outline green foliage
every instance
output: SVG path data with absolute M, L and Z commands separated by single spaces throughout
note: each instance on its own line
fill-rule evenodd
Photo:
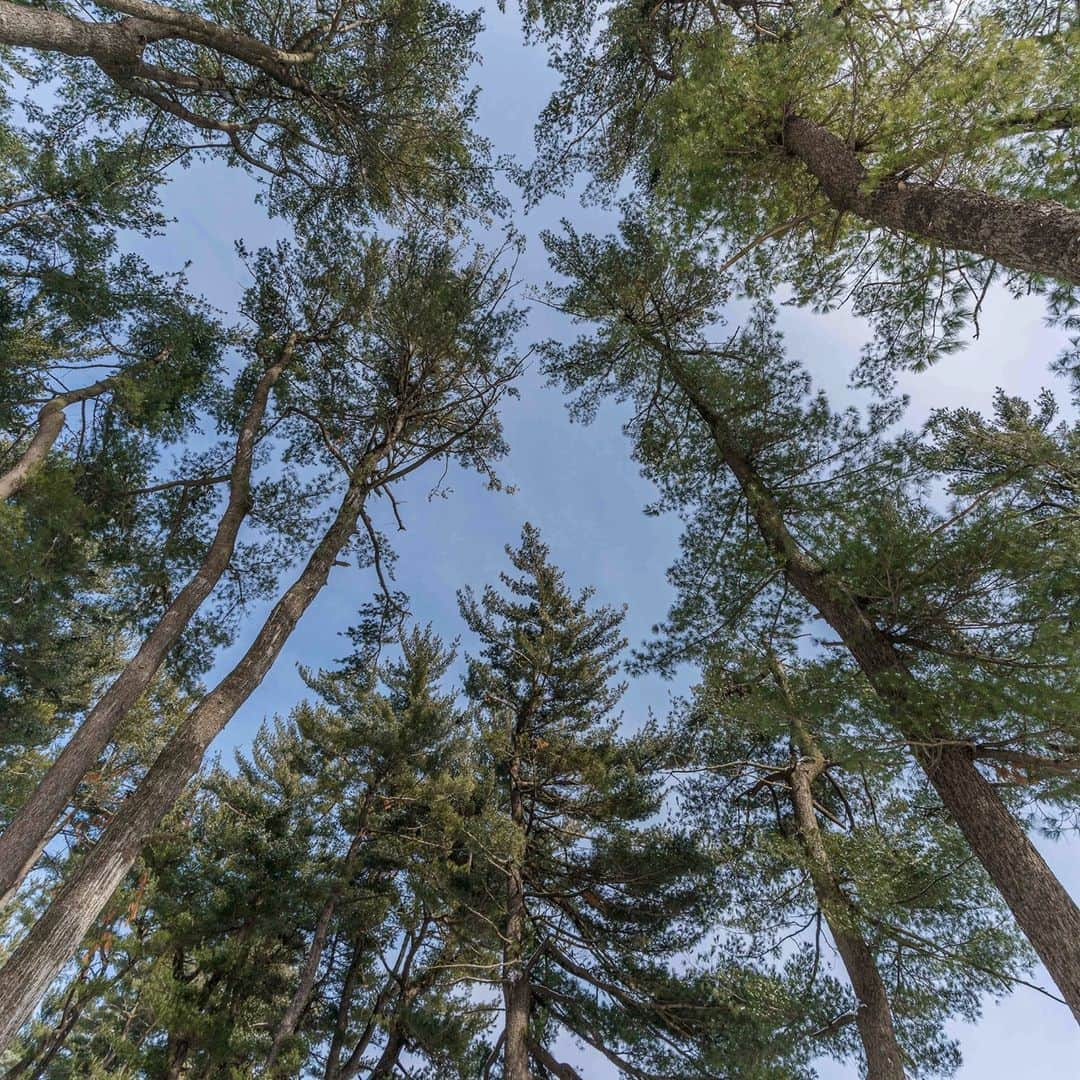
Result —
M 860 377 L 884 385 L 898 365 L 921 367 L 960 347 L 995 279 L 1017 293 L 1047 291 L 1053 318 L 1070 326 L 1075 288 L 1000 269 L 992 261 L 888 230 L 834 207 L 814 177 L 785 145 L 785 121 L 791 116 L 806 117 L 839 137 L 866 170 L 866 188 L 880 182 L 951 186 L 1025 201 L 1052 200 L 1077 209 L 1076 14 L 1068 5 L 916 2 L 890 6 L 793 0 L 761 6 L 688 1 L 672 3 L 619 3 L 598 11 L 587 4 L 576 21 L 565 4 L 527 7 L 563 80 L 537 125 L 538 160 L 525 179 L 534 197 L 586 168 L 598 194 L 611 194 L 627 172 L 635 176 L 642 199 L 661 199 L 676 220 L 709 232 L 736 270 L 740 291 L 759 297 L 781 288 L 794 302 L 825 311 L 846 303 L 872 326 Z

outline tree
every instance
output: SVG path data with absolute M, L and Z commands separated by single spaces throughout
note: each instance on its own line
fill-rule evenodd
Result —
M 175 452 L 216 394 L 225 334 L 206 306 L 190 295 L 181 276 L 155 274 L 139 259 L 117 254 L 120 230 L 150 233 L 160 226 L 153 183 L 135 166 L 136 149 L 126 142 L 64 140 L 15 124 L 5 106 L 0 151 L 0 181 L 4 199 L 0 248 L 3 374 L 0 378 L 0 494 L 0 533 L 4 537 L 0 589 L 0 729 L 6 761 L 21 776 L 20 790 L 40 771 L 35 763 L 93 701 L 106 677 L 116 673 L 130 636 L 146 624 L 186 558 L 181 530 L 170 524 L 175 508 L 143 491 L 159 461 Z M 0 874 L 5 896 L 15 886 L 73 788 L 66 789 L 49 819 Z
M 402 658 L 378 664 L 364 654 L 335 669 L 305 676 L 317 696 L 259 731 L 249 754 L 238 755 L 235 770 L 213 766 L 164 824 L 125 887 L 140 889 L 138 915 L 101 957 L 94 931 L 83 950 L 95 968 L 86 978 L 79 972 L 53 995 L 62 1014 L 22 1060 L 49 1065 L 48 1077 L 107 1073 L 122 1067 L 155 1075 L 214 1070 L 249 1075 L 387 1076 L 404 1050 L 427 1058 L 442 1075 L 465 1075 L 476 1030 L 487 1018 L 454 990 L 474 967 L 457 959 L 476 956 L 468 913 L 455 905 L 449 879 L 464 874 L 461 813 L 469 810 L 476 782 L 474 735 L 454 696 L 438 687 L 454 657 L 428 628 L 401 635 Z
M 628 1075 L 778 1075 L 769 1069 L 790 1050 L 783 993 L 775 984 L 755 984 L 737 969 L 708 970 L 689 961 L 679 977 L 664 964 L 692 950 L 705 931 L 699 913 L 704 862 L 684 836 L 655 820 L 664 799 L 661 767 L 671 750 L 657 733 L 644 729 L 628 740 L 618 737 L 614 710 L 623 688 L 611 684 L 622 647 L 620 610 L 590 607 L 591 592 L 571 593 L 534 527 L 524 526 L 520 547 L 507 552 L 518 577 L 502 574 L 502 591 L 489 586 L 478 599 L 469 589 L 460 594 L 463 617 L 482 647 L 469 666 L 466 691 L 482 718 L 481 731 L 492 788 L 490 839 L 482 848 L 492 881 L 473 903 L 489 918 L 502 954 L 499 982 L 505 1017 L 492 1057 L 501 1049 L 505 1080 L 522 1080 L 535 1075 L 577 1076 L 572 1068 L 555 1060 L 550 1048 L 561 1028 L 590 1044 Z
M 239 662 L 183 721 L 136 791 L 0 972 L 0 995 L 8 1020 L 3 1043 L 20 1027 L 199 766 L 208 745 L 257 686 L 360 527 L 368 539 L 360 557 L 370 559 L 383 583 L 381 543 L 365 505 L 370 493 L 386 489 L 434 459 L 476 468 L 494 482 L 493 462 L 504 450 L 495 407 L 520 369 L 518 360 L 503 355 L 520 316 L 502 305 L 510 280 L 492 257 L 479 254 L 459 267 L 449 244 L 415 234 L 393 245 L 375 240 L 358 249 L 340 245 L 334 258 L 311 250 L 292 261 L 286 248 L 261 253 L 260 314 L 280 326 L 292 326 L 299 315 L 332 305 L 336 320 L 325 339 L 313 342 L 313 354 L 283 395 L 288 420 L 280 426 L 294 437 L 288 454 L 329 469 L 339 502 L 300 574 L 282 594 Z
M 1060 748 L 1077 746 L 1071 716 L 1058 709 L 1076 693 L 1072 552 L 1077 539 L 1068 501 L 1032 495 L 1058 483 L 1044 455 L 1068 454 L 1076 433 L 1061 429 L 1053 436 L 1016 402 L 1004 410 L 1003 427 L 1015 416 L 1031 436 L 1006 473 L 959 473 L 957 459 L 939 473 L 912 440 L 887 441 L 882 431 L 898 417 L 894 407 L 875 405 L 865 428 L 854 413 L 833 414 L 822 396 L 811 396 L 806 374 L 785 355 L 766 307 L 720 345 L 710 341 L 725 286 L 708 261 L 689 248 L 671 248 L 640 219 L 626 222 L 621 243 L 567 235 L 548 238 L 555 267 L 571 280 L 555 294 L 564 310 L 597 326 L 596 336 L 548 349 L 551 374 L 581 393 L 579 408 L 586 416 L 605 392 L 632 399 L 638 408 L 629 426 L 638 459 L 662 487 L 664 503 L 688 515 L 682 558 L 671 573 L 679 595 L 657 663 L 695 656 L 712 639 L 739 630 L 792 643 L 798 634 L 831 631 L 874 693 L 1008 905 L 1074 1012 L 1080 1011 L 1076 942 L 1080 940 L 1080 912 L 1032 843 L 1008 802 L 977 766 L 979 755 L 995 745 L 1019 751 L 1035 727 L 1049 724 L 1038 760 L 1052 764 Z M 936 480 L 960 494 L 976 483 L 979 494 L 946 513 L 934 508 L 926 492 Z M 1012 442 L 1004 431 L 995 448 L 1002 452 Z
M 687 219 L 710 228 L 753 295 L 784 284 L 800 302 L 824 310 L 848 300 L 878 326 L 867 356 L 869 374 L 880 376 L 899 363 L 920 366 L 957 347 L 961 329 L 975 320 L 992 280 L 1001 279 L 1019 294 L 1031 288 L 1051 292 L 1051 313 L 1066 318 L 1080 280 L 1080 216 L 1076 189 L 1077 15 L 1072 5 L 971 0 L 957 5 L 930 0 L 886 6 L 792 0 L 769 4 L 661 0 L 608 5 L 523 4 L 531 25 L 548 40 L 563 81 L 538 125 L 539 162 L 532 171 L 529 189 L 538 194 L 584 165 L 601 187 L 611 189 L 625 172 Z
M 829 977 L 824 935 L 830 936 L 851 988 L 832 1024 L 857 1028 L 868 1077 L 898 1077 L 951 1072 L 959 1062 L 956 1047 L 942 1029 L 951 1013 L 974 1019 L 983 993 L 1004 991 L 1020 978 L 1028 957 L 994 891 L 940 805 L 915 774 L 856 677 L 834 660 L 782 662 L 767 646 L 743 649 L 721 641 L 710 655 L 702 682 L 680 716 L 689 773 L 681 789 L 680 808 L 688 824 L 704 834 L 722 866 L 718 920 L 747 934 L 745 949 L 756 958 L 768 957 L 792 935 L 811 956 L 807 995 Z M 842 1036 L 825 1049 L 839 1056 L 858 1053 L 852 1040 Z
M 331 222 L 344 216 L 399 212 L 405 207 L 460 213 L 485 174 L 482 141 L 471 131 L 472 97 L 461 89 L 480 20 L 437 0 L 344 2 L 329 8 L 302 1 L 275 7 L 172 6 L 145 0 L 104 0 L 90 8 L 71 6 L 47 9 L 7 1 L 0 9 L 0 43 L 31 51 L 30 72 L 35 80 L 60 78 L 63 106 L 55 123 L 78 127 L 89 118 L 105 128 L 143 126 L 148 144 L 176 158 L 215 154 L 265 180 L 269 209 L 298 220 Z

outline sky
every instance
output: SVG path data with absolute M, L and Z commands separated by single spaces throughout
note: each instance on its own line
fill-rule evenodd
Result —
M 505 567 L 504 545 L 516 542 L 523 522 L 536 524 L 573 587 L 595 586 L 598 603 L 629 606 L 625 628 L 633 645 L 643 642 L 672 599 L 664 573 L 676 555 L 679 522 L 641 513 L 655 493 L 630 459 L 618 409 L 608 406 L 588 428 L 569 422 L 562 397 L 533 368 L 520 385 L 521 397 L 503 408 L 510 453 L 497 471 L 517 492 L 512 495 L 488 492 L 477 477 L 452 473 L 447 497 L 427 498 L 435 476 L 423 474 L 408 486 L 402 507 L 407 530 L 398 534 L 385 515 L 379 523 L 394 541 L 398 585 L 410 594 L 414 616 L 470 646 L 457 612 L 455 591 L 463 585 L 483 586 Z M 250 248 L 285 234 L 281 222 L 269 222 L 252 200 L 252 182 L 238 171 L 206 164 L 176 175 L 165 192 L 165 206 L 176 222 L 162 239 L 142 243 L 143 252 L 163 270 L 188 262 L 191 285 L 224 311 L 233 309 L 246 280 L 232 247 L 242 237 Z M 908 421 L 918 425 L 933 407 L 965 405 L 988 410 L 995 387 L 1032 398 L 1044 385 L 1061 389 L 1046 371 L 1062 342 L 1043 326 L 1041 305 L 1000 296 L 989 297 L 980 340 L 928 372 L 903 376 L 901 388 L 912 397 Z M 1080 1037 L 1065 1007 L 1022 988 L 1001 1003 L 989 1003 L 980 1023 L 952 1025 L 965 1057 L 959 1080 L 1004 1080 L 1037 1075 L 1042 1080 L 1074 1080 L 1080 1072 Z M 498 153 L 531 160 L 533 122 L 554 84 L 542 50 L 523 44 L 518 17 L 488 2 L 476 81 L 481 87 L 479 125 Z M 340 634 L 375 590 L 370 574 L 338 569 L 287 645 L 272 671 L 214 745 L 227 758 L 247 744 L 263 719 L 286 710 L 304 694 L 297 666 L 328 666 L 349 650 Z M 783 318 L 790 346 L 837 405 L 852 398 L 846 384 L 866 330 L 843 312 L 824 316 L 789 310 Z M 518 199 L 514 219 L 528 242 L 518 267 L 520 303 L 550 276 L 538 234 L 567 216 L 579 229 L 609 232 L 614 222 L 608 212 L 553 194 L 522 218 Z M 624 700 L 624 722 L 634 726 L 652 710 L 661 714 L 693 678 L 688 671 L 671 683 L 650 676 L 634 680 Z M 1035 839 L 1074 897 L 1080 894 L 1080 842 L 1055 843 Z M 520 346 L 575 332 L 560 315 L 534 303 Z M 559 1049 L 589 1080 L 605 1080 L 616 1073 L 595 1055 L 568 1045 Z M 248 617 L 236 646 L 224 654 L 211 679 L 224 673 L 251 639 L 262 611 Z M 857 1068 L 822 1062 L 821 1080 L 856 1078 Z

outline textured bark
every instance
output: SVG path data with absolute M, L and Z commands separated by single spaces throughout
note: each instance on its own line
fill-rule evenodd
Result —
M 505 1010 L 504 1069 L 505 1080 L 531 1080 L 528 1045 L 528 1024 L 531 1002 L 529 979 L 524 964 L 524 942 L 527 918 L 522 868 L 519 863 L 513 863 L 507 873 L 507 917 L 505 931 L 502 984 Z M 525 821 L 519 774 L 520 764 L 516 754 L 509 767 L 511 818 L 516 828 L 524 835 Z
M 889 706 L 896 727 L 912 746 L 913 754 L 1042 961 L 1076 1017 L 1080 1022 L 1080 910 L 976 765 L 973 748 L 955 745 L 942 718 L 924 715 L 915 704 L 919 689 L 901 654 L 844 584 L 803 550 L 788 529 L 781 510 L 731 434 L 722 416 L 713 409 L 678 359 L 668 357 L 672 374 L 709 430 L 722 460 L 740 485 L 759 534 L 780 565 L 790 586 L 801 594 L 839 636 L 880 698 Z
M 886 179 L 868 189 L 868 174 L 858 158 L 844 142 L 821 125 L 793 115 L 784 124 L 784 147 L 804 164 L 834 207 L 854 214 L 870 223 L 993 259 L 1002 265 L 1080 285 L 1080 212 L 1053 201 L 1020 201 L 973 190 Z
M 5 0 L 0 0 L 0 44 L 91 59 L 121 86 L 136 93 L 144 93 L 136 79 L 146 78 L 191 91 L 220 89 L 212 81 L 142 63 L 146 44 L 169 39 L 179 39 L 224 54 L 258 69 L 286 88 L 301 89 L 304 84 L 293 68 L 316 59 L 319 53 L 309 50 L 297 52 L 279 49 L 254 38 L 187 12 L 142 0 L 110 0 L 107 6 L 125 15 L 119 20 L 97 22 L 81 20 L 68 15 Z M 195 118 L 184 110 L 185 119 Z
M 196 573 L 183 587 L 136 653 L 90 711 L 0 838 L 0 894 L 9 895 L 33 866 L 56 821 L 74 795 L 84 776 L 94 767 L 124 717 L 150 684 L 189 622 L 225 572 L 232 557 L 238 533 L 249 511 L 252 460 L 270 391 L 292 359 L 296 343 L 296 335 L 290 336 L 277 360 L 265 370 L 258 383 L 238 435 L 231 474 L 229 499 L 212 541 Z
M 0 43 L 8 45 L 93 59 L 104 66 L 129 66 L 137 62 L 143 46 L 150 41 L 174 35 L 166 28 L 137 22 L 129 19 L 106 22 L 87 22 L 68 15 L 4 0 L 0 0 Z
M 183 721 L 134 792 L 0 971 L 0 1052 L 8 1045 L 78 946 L 82 938 L 132 866 L 144 845 L 197 771 L 209 745 L 264 678 L 305 611 L 324 586 L 335 561 L 355 531 L 368 487 L 370 470 L 386 451 L 386 444 L 370 454 L 366 469 L 358 469 L 334 518 L 299 576 L 280 598 L 241 660 Z
M 316 925 L 312 940 L 306 955 L 297 986 L 276 1033 L 266 1061 L 265 1071 L 268 1076 L 273 1076 L 278 1059 L 286 1043 L 294 1034 L 311 995 L 327 938 L 330 924 L 336 905 L 336 895 L 332 895 L 324 905 Z
M 825 846 L 815 810 L 813 784 L 825 769 L 826 760 L 798 713 L 779 662 L 774 659 L 773 667 L 789 711 L 793 740 L 800 756 L 791 768 L 789 789 L 799 843 L 804 852 L 818 904 L 838 950 L 857 1000 L 855 1020 L 866 1058 L 868 1080 L 906 1080 L 902 1050 L 897 1040 L 890 1001 L 874 954 L 859 931 L 857 911 L 838 880 Z

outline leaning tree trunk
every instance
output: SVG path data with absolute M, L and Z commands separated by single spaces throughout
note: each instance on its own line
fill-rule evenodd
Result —
M 87 930 L 124 878 L 162 818 L 169 812 L 199 767 L 208 746 L 263 679 L 305 611 L 324 586 L 335 560 L 353 535 L 369 488 L 371 467 L 386 451 L 386 443 L 368 457 L 368 467 L 355 473 L 337 513 L 300 575 L 279 599 L 243 658 L 185 719 L 96 844 L 0 970 L 0 1052 L 8 1045 L 78 946 Z
M 818 182 L 823 193 L 837 210 L 850 212 L 872 224 L 993 259 L 1002 265 L 1080 285 L 1080 212 L 1056 202 L 1015 200 L 979 191 L 886 179 L 870 187 L 866 169 L 849 147 L 829 130 L 803 117 L 791 116 L 784 123 L 784 146 L 803 163 Z
M 951 742 L 941 717 L 926 717 L 915 705 L 919 689 L 901 654 L 844 585 L 806 553 L 788 529 L 781 510 L 731 434 L 721 415 L 713 409 L 683 365 L 669 356 L 672 374 L 709 430 L 724 463 L 739 484 L 759 533 L 779 564 L 789 585 L 801 594 L 839 636 L 877 694 L 889 708 L 898 731 L 911 743 L 915 758 L 1013 914 L 1075 1016 L 1080 1022 L 1080 910 L 976 765 L 972 749 Z
M 800 756 L 792 767 L 789 784 L 798 840 L 806 858 L 816 898 L 842 960 L 857 1001 L 855 1020 L 866 1058 L 868 1080 L 906 1080 L 902 1050 L 898 1042 L 888 993 L 873 952 L 859 931 L 857 911 L 838 881 L 824 843 L 814 804 L 813 785 L 825 768 L 825 758 L 797 711 L 780 662 L 773 659 L 773 669 L 789 712 L 794 744 Z
M 293 358 L 298 335 L 288 337 L 277 360 L 262 374 L 239 431 L 230 478 L 229 499 L 211 543 L 196 573 L 177 595 L 135 654 L 82 722 L 0 838 L 0 895 L 10 896 L 33 867 L 58 817 L 70 802 L 84 776 L 94 767 L 120 722 L 151 683 L 168 654 L 229 565 L 240 529 L 249 512 L 251 472 L 254 452 L 271 389 Z

